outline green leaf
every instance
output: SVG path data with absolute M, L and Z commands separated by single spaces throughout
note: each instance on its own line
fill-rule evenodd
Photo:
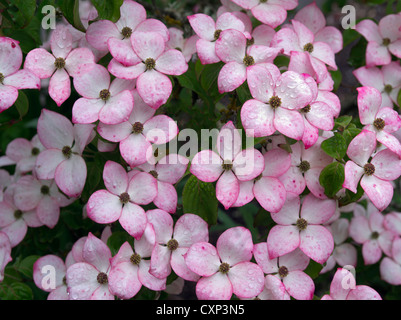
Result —
M 19 90 L 18 97 L 14 104 L 19 114 L 21 120 L 28 112 L 29 108 L 29 103 L 28 99 L 26 95 L 23 91 Z
M 253 99 L 252 95 L 251 95 L 247 81 L 245 81 L 241 86 L 236 89 L 236 92 L 240 101 L 242 104 L 251 99 Z
M 321 173 L 319 177 L 319 181 L 325 191 L 325 193 L 328 197 L 333 198 L 342 188 L 345 178 L 344 166 L 338 162 L 333 162 L 324 168 Z
M 321 270 L 323 269 L 323 265 L 320 264 L 311 259 L 309 264 L 307 268 L 303 271 L 307 274 L 313 279 L 317 278 L 319 275 Z
M 343 132 L 343 136 L 345 140 L 347 145 L 349 145 L 352 140 L 360 133 L 361 133 L 362 130 L 358 128 L 354 127 L 354 128 L 349 127 Z
M 19 282 L 14 282 L 8 285 L 3 283 L 0 287 L 0 299 L 5 300 L 32 300 L 33 298 L 33 294 L 32 290 L 27 284 Z
M 397 102 L 400 107 L 401 105 L 401 90 L 399 90 L 397 97 Z M 400 1 L 401 3 L 401 0 Z
M 183 191 L 183 209 L 184 213 L 191 213 L 195 214 L 199 216 L 206 221 L 209 225 L 213 225 L 217 223 L 218 209 L 218 201 L 215 193 L 215 189 L 212 183 L 208 183 L 198 180 L 193 174 L 188 180 L 185 185 Z
M 28 278 L 32 279 L 33 277 L 33 267 L 34 263 L 41 257 L 38 255 L 32 255 L 25 258 L 18 264 L 18 268 L 19 272 Z
M 128 234 L 127 232 L 123 231 L 114 231 L 110 236 L 107 241 L 107 245 L 111 251 L 111 252 L 113 256 L 118 253 L 118 252 L 120 248 L 124 243 L 128 241 L 131 245 L 133 248 L 133 237 Z
M 94 6 L 96 9 L 98 13 L 98 19 L 111 20 L 112 22 L 116 22 L 120 17 L 120 8 L 123 3 L 123 0 L 106 0 L 108 1 L 100 0 L 91 0 L 91 2 Z
M 321 143 L 321 147 L 327 154 L 335 159 L 340 160 L 345 156 L 347 150 L 347 146 L 345 138 L 340 134 L 338 133 L 334 133 L 334 136 L 330 138 L 325 140 Z
M 11 13 L 14 18 L 15 23 L 21 28 L 23 28 L 29 24 L 35 13 L 36 9 L 36 0 L 10 0 L 10 3 L 15 6 L 17 9 L 16 13 L 12 12 Z M 10 14 L 10 9 L 9 12 Z
M 339 207 L 342 207 L 352 203 L 356 202 L 361 199 L 361 198 L 364 194 L 364 191 L 360 185 L 359 183 L 357 190 L 357 193 L 353 193 L 353 192 L 347 189 L 346 188 L 345 196 L 340 199 L 339 200 Z
M 339 69 L 335 71 L 332 71 L 331 69 L 330 73 L 334 82 L 334 86 L 333 91 L 337 91 L 340 85 L 341 85 L 342 79 L 342 73 Z
M 69 23 L 73 26 L 80 31 L 85 32 L 85 28 L 82 23 L 79 12 L 79 0 L 59 0 L 58 2 L 61 10 L 64 16 Z
M 346 116 L 342 116 L 336 119 L 335 120 L 334 130 L 341 128 L 345 129 L 350 123 L 352 120 L 352 116 L 344 115 Z

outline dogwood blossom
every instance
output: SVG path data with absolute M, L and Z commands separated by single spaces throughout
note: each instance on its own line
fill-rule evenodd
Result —
M 315 290 L 315 286 L 312 278 L 303 272 L 309 264 L 310 260 L 300 249 L 296 249 L 293 251 L 278 258 L 269 259 L 269 256 L 266 242 L 262 242 L 254 245 L 254 255 L 256 261 L 266 275 L 265 280 L 265 289 L 269 295 L 266 296 L 267 300 L 289 300 L 290 296 L 298 300 L 312 300 Z
M 218 299 L 225 300 L 229 300 L 234 294 L 240 298 L 250 298 L 256 296 L 262 292 L 264 284 L 264 275 L 262 269 L 256 264 L 250 261 L 252 257 L 253 247 L 252 237 L 249 230 L 242 227 L 233 227 L 223 232 L 217 240 L 216 247 L 207 242 L 198 242 L 192 245 L 185 255 L 185 262 L 189 269 L 201 277 L 198 281 L 196 287 L 196 294 L 199 300 L 213 300 Z
M 223 204 L 226 209 L 232 206 L 236 201 L 240 191 L 239 182 L 252 180 L 261 174 L 264 169 L 264 160 L 262 154 L 258 150 L 253 148 L 241 150 L 242 143 L 241 138 L 237 130 L 231 121 L 222 127 L 217 138 L 217 153 L 212 150 L 203 150 L 196 154 L 192 160 L 190 170 L 199 180 L 206 182 L 213 182 L 217 181 L 216 188 L 216 198 Z
M 269 231 L 267 239 L 269 258 L 272 259 L 282 256 L 293 251 L 298 248 L 313 260 L 321 264 L 327 261 L 334 248 L 334 241 L 331 233 L 322 225 L 333 215 L 336 209 L 336 204 L 334 200 L 328 199 L 324 200 L 316 198 L 310 193 L 303 199 L 302 206 L 300 197 L 295 194 L 287 193 L 287 200 L 282 209 L 277 213 L 271 213 L 271 217 L 278 224 Z
M 23 59 L 23 55 L 18 41 L 7 37 L 0 37 L 0 113 L 9 108 L 14 104 L 18 97 L 18 90 L 23 89 L 40 89 L 40 79 L 30 71 L 26 69 L 20 69 Z
M 52 53 L 42 48 L 38 48 L 33 50 L 28 53 L 24 64 L 24 68 L 29 70 L 41 79 L 50 78 L 49 87 L 49 94 L 59 107 L 68 99 L 71 93 L 71 87 L 70 76 L 73 78 L 81 73 L 81 67 L 84 65 L 94 63 L 95 59 L 91 50 L 87 48 L 72 48 L 72 36 L 68 29 L 64 26 L 60 26 L 53 31 L 50 44 Z
M 365 19 L 361 21 L 355 26 L 355 30 L 359 32 L 368 42 L 366 50 L 366 66 L 369 67 L 386 65 L 392 62 L 392 54 L 399 58 L 401 57 L 401 35 L 399 29 L 401 26 L 401 17 L 396 14 L 389 14 L 384 17 L 377 23 L 369 19 Z
M 124 229 L 133 237 L 139 239 L 145 231 L 147 220 L 145 211 L 140 205 L 146 205 L 151 203 L 157 194 L 157 182 L 155 178 L 148 173 L 142 172 L 129 179 L 126 171 L 122 165 L 112 161 L 108 161 L 105 165 L 103 173 L 103 178 L 106 189 L 102 189 L 97 191 L 90 196 L 87 206 L 87 213 L 89 218 L 98 223 L 105 224 L 111 223 L 118 220 Z

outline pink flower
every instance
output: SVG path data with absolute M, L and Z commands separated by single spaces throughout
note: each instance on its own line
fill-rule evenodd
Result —
M 150 263 L 151 263 L 149 259 L 155 244 L 155 232 L 151 224 L 148 224 L 141 239 L 134 241 L 134 251 L 128 242 L 125 242 L 121 247 L 118 252 L 111 260 L 111 269 L 108 278 L 110 292 L 114 295 L 122 299 L 129 299 L 135 296 L 142 287 L 142 285 L 154 291 L 160 291 L 166 289 L 166 278 L 160 280 L 149 273 Z
M 131 38 L 132 47 L 139 59 L 133 64 L 126 67 L 113 58 L 108 67 L 109 71 L 118 78 L 129 79 L 136 79 L 136 87 L 141 98 L 150 106 L 154 109 L 158 109 L 162 105 L 166 103 L 172 91 L 172 85 L 171 81 L 167 75 L 181 75 L 187 71 L 188 65 L 182 53 L 175 49 L 167 49 L 165 40 L 159 33 L 153 32 L 135 32 Z
M 197 54 L 202 64 L 211 64 L 219 62 L 220 58 L 216 54 L 216 42 L 220 37 L 222 31 L 230 29 L 239 31 L 240 32 L 245 32 L 245 26 L 243 21 L 233 14 L 228 12 L 220 15 L 215 22 L 210 16 L 201 13 L 192 15 L 187 17 L 191 26 L 199 38 L 196 43 Z
M 325 199 L 327 198 L 324 193 L 324 189 L 320 184 L 319 177 L 322 170 L 334 160 L 326 154 L 320 146 L 324 138 L 320 137 L 318 140 L 313 146 L 306 150 L 303 144 L 299 142 L 291 145 L 291 166 L 288 171 L 279 177 L 279 180 L 282 181 L 287 191 L 300 194 L 305 190 L 306 186 L 316 198 Z
M 83 125 L 79 124 L 73 125 L 68 118 L 55 112 L 43 109 L 38 121 L 38 132 L 39 140 L 46 149 L 39 154 L 36 160 L 35 171 L 39 179 L 54 179 L 58 187 L 69 197 L 76 197 L 81 194 L 86 181 L 87 171 L 86 163 L 82 157 L 82 154 L 86 146 L 93 138 L 94 125 Z
M 294 19 L 300 22 L 306 26 L 310 30 L 314 33 L 315 37 L 315 41 L 324 42 L 330 46 L 334 53 L 337 53 L 341 51 L 343 47 L 343 39 L 342 34 L 337 28 L 330 26 L 326 26 L 326 20 L 324 15 L 320 9 L 316 4 L 316 2 L 314 2 L 304 7 L 295 14 Z
M 286 200 L 286 190 L 282 182 L 278 178 L 290 168 L 291 162 L 291 157 L 289 153 L 282 149 L 278 148 L 274 148 L 264 154 L 265 168 L 261 174 L 253 180 L 245 181 L 240 181 L 240 191 L 237 199 L 233 206 L 234 207 L 240 207 L 250 202 L 255 198 L 262 207 L 267 211 L 272 212 L 276 212 L 280 211 Z
M 5 233 L 0 231 L 0 283 L 3 281 L 4 277 L 4 272 L 5 268 L 10 261 L 12 261 L 11 252 L 11 248 L 10 241 L 8 237 Z
M 335 93 L 331 92 L 334 88 L 334 82 L 332 78 L 330 73 L 328 73 L 326 78 L 322 80 L 318 78 L 318 76 L 312 65 L 309 57 L 307 52 L 303 52 L 291 51 L 290 56 L 290 61 L 288 67 L 288 71 L 292 71 L 296 72 L 300 74 L 306 74 L 311 76 L 316 82 L 318 86 L 318 90 L 317 95 L 315 101 L 323 102 L 329 105 L 333 112 L 333 117 L 339 117 L 341 110 L 341 105 L 340 100 Z
M 36 208 L 27 211 L 23 211 L 19 209 L 10 201 L 5 200 L 0 203 L 0 225 L 1 231 L 8 235 L 10 241 L 11 247 L 14 247 L 21 243 L 25 236 L 28 230 L 28 227 L 38 227 L 44 225 L 39 219 L 37 215 Z
M 109 73 L 106 68 L 101 65 L 95 64 L 87 65 L 84 72 L 74 78 L 74 86 L 77 92 L 83 97 L 74 102 L 72 113 L 72 123 L 89 124 L 99 120 L 104 123 L 109 124 L 116 124 L 121 123 L 127 120 L 133 108 L 134 100 L 131 92 L 134 88 L 134 82 L 121 79 L 115 79 L 111 82 Z
M 0 37 L 0 109 L 0 113 L 12 106 L 18 97 L 18 89 L 40 89 L 40 80 L 38 77 L 28 70 L 19 70 L 21 66 L 23 58 L 23 55 L 18 41 L 5 37 Z
M 15 184 L 13 197 L 15 206 L 22 212 L 27 212 L 34 211 L 40 222 L 50 228 L 54 228 L 59 219 L 60 213 L 60 207 L 64 207 L 70 204 L 75 199 L 67 199 L 64 195 L 60 193 L 54 180 L 39 180 L 31 175 L 27 175 L 20 178 Z M 25 222 L 29 221 L 36 226 L 40 225 L 31 212 L 30 214 L 23 218 Z M 7 210 L 11 213 L 12 207 Z M 22 215 L 19 212 L 18 215 Z
M 177 208 L 178 195 L 174 185 L 182 178 L 186 171 L 189 161 L 187 158 L 177 154 L 170 154 L 163 157 L 155 164 L 148 162 L 136 168 L 142 171 L 147 172 L 153 176 L 157 181 L 157 186 L 158 192 L 153 202 L 158 208 L 171 213 L 175 213 Z
M 125 65 L 132 65 L 138 63 L 138 57 L 132 48 L 130 40 L 131 36 L 134 32 L 158 32 L 162 37 L 166 43 L 169 39 L 169 33 L 167 27 L 159 20 L 146 18 L 146 10 L 142 5 L 134 1 L 129 0 L 125 0 L 120 8 L 120 19 L 115 23 L 108 20 L 101 20 L 91 23 L 88 27 L 86 33 L 86 38 L 89 44 L 98 50 L 103 51 L 110 51 L 111 55 L 119 62 Z
M 253 254 L 253 246 L 252 237 L 250 231 L 242 227 L 234 227 L 223 232 L 217 240 L 216 247 L 207 242 L 199 242 L 192 245 L 189 249 L 184 258 L 188 268 L 201 277 L 197 283 L 196 288 L 196 295 L 199 300 L 229 300 L 233 294 L 240 298 L 250 298 L 258 295 L 262 292 L 264 285 L 264 275 L 262 269 L 256 264 L 250 261 Z
M 396 212 L 392 211 L 394 212 L 390 212 L 384 216 L 384 227 L 388 230 L 392 232 L 397 236 L 401 236 L 401 214 L 400 212 Z
M 401 238 L 396 238 L 392 244 L 391 253 L 389 257 L 384 257 L 380 264 L 380 271 L 381 279 L 392 285 L 397 286 L 401 285 Z
M 10 142 L 7 146 L 6 152 L 6 156 L 16 164 L 16 170 L 23 174 L 29 172 L 33 170 L 35 166 L 36 159 L 40 152 L 44 150 L 44 148 L 39 139 L 37 134 L 30 141 L 24 138 L 17 138 Z
M 72 35 L 65 26 L 59 25 L 57 29 L 53 31 L 50 42 L 52 54 L 42 48 L 35 49 L 29 52 L 25 61 L 24 68 L 29 70 L 41 79 L 50 78 L 49 87 L 49 95 L 56 103 L 59 106 L 68 99 L 71 93 L 70 75 L 73 78 L 81 73 L 81 67 L 86 64 L 94 63 L 95 59 L 91 50 L 87 48 L 80 48 L 72 49 Z
M 305 80 L 308 84 L 310 88 L 313 93 L 313 96 L 309 104 L 304 108 L 300 110 L 302 115 L 304 119 L 304 123 L 305 127 L 304 134 L 302 140 L 306 150 L 312 146 L 318 141 L 319 135 L 319 130 L 327 131 L 331 131 L 334 126 L 334 118 L 337 114 L 337 110 L 333 110 L 330 105 L 323 101 L 319 100 L 318 95 L 318 87 L 314 79 L 310 76 L 304 74 Z
M 68 267 L 66 274 L 67 288 L 70 300 L 114 300 L 114 296 L 110 293 L 108 283 L 108 277 L 110 270 L 110 259 L 112 258 L 110 250 L 107 245 L 91 233 L 89 233 L 83 247 L 82 254 L 83 260 L 82 262 L 78 262 Z
M 132 167 L 141 165 L 148 161 L 153 155 L 152 144 L 160 145 L 165 144 L 177 136 L 178 132 L 177 124 L 169 117 L 165 115 L 158 115 L 154 116 L 155 110 L 147 105 L 138 94 L 137 89 L 132 92 L 135 103 L 132 111 L 127 121 L 114 125 L 108 125 L 100 122 L 97 128 L 98 133 L 104 138 L 112 142 L 120 142 L 119 147 L 121 155 L 126 162 Z
M 345 266 L 352 266 L 356 267 L 357 261 L 357 250 L 351 243 L 345 242 L 349 236 L 349 220 L 344 218 L 340 218 L 335 221 L 328 226 L 327 225 L 328 230 L 332 233 L 334 241 L 335 246 L 332 254 L 327 261 L 320 273 L 324 273 L 332 270 L 335 266 L 337 264 L 342 267 Z
M 184 259 L 185 255 L 190 247 L 194 244 L 201 242 L 203 243 L 208 241 L 209 237 L 208 225 L 203 219 L 194 214 L 186 213 L 180 217 L 174 225 L 173 219 L 169 213 L 159 209 L 154 209 L 147 212 L 149 224 L 152 224 L 155 232 L 155 244 L 151 256 L 149 273 L 160 279 L 164 279 L 170 274 L 172 270 L 180 277 L 188 281 L 197 281 L 199 276 L 188 268 Z
M 399 30 L 401 26 L 401 16 L 397 14 L 389 14 L 381 19 L 378 24 L 369 19 L 364 19 L 355 26 L 356 31 L 363 35 L 368 42 L 366 53 L 366 66 L 368 67 L 386 65 L 392 62 L 392 54 L 401 59 L 401 35 Z
M 362 124 L 366 126 L 363 128 L 374 133 L 377 140 L 399 156 L 401 157 L 401 144 L 398 139 L 390 134 L 395 132 L 401 128 L 401 119 L 398 113 L 391 107 L 381 107 L 382 103 L 382 95 L 378 90 L 372 87 L 363 87 L 357 88 L 358 92 L 358 103 L 359 117 Z
M 33 266 L 33 279 L 37 287 L 44 291 L 49 292 L 49 295 L 47 296 L 47 300 L 69 300 L 69 296 L 67 291 L 66 276 L 66 269 L 70 266 L 67 261 L 65 262 L 59 257 L 55 255 L 49 254 L 37 259 Z M 55 275 L 55 283 L 51 283 L 52 280 L 46 279 L 46 274 L 49 278 L 49 275 Z M 51 270 L 49 267 L 55 268 Z
M 337 66 L 335 60 L 335 55 L 331 47 L 326 43 L 321 41 L 317 41 L 312 31 L 302 23 L 296 20 L 291 20 L 292 28 L 283 28 L 277 32 L 272 42 L 272 46 L 282 48 L 284 49 L 284 54 L 290 56 L 292 51 L 303 52 L 309 56 L 310 62 L 311 65 L 316 74 L 316 78 L 319 83 L 325 80 L 328 75 L 326 64 L 333 70 L 337 70 Z
M 87 213 L 89 218 L 98 223 L 107 224 L 114 222 L 118 220 L 123 228 L 132 236 L 137 239 L 141 237 L 145 229 L 147 222 L 147 218 L 144 210 L 140 205 L 146 205 L 151 203 L 157 194 L 157 181 L 148 173 L 142 172 L 129 179 L 126 170 L 118 163 L 111 161 L 107 161 L 104 168 L 103 174 L 103 178 L 106 189 L 102 189 L 97 191 L 90 196 L 87 206 Z
M 378 210 L 382 211 L 388 206 L 392 199 L 394 190 L 390 181 L 397 179 L 401 174 L 400 158 L 395 153 L 388 149 L 385 149 L 379 152 L 370 159 L 376 148 L 376 134 L 368 130 L 364 130 L 352 140 L 347 150 L 347 154 L 350 159 L 345 166 L 345 180 L 343 186 L 356 194 L 359 181 L 361 186 L 369 198 Z
M 330 286 L 330 293 L 328 296 L 327 294 L 322 297 L 322 300 L 383 300 L 380 296 L 375 290 L 368 286 L 364 285 L 356 285 L 356 281 L 354 276 L 349 270 L 342 268 L 338 268 L 334 276 Z
M 385 107 L 392 108 L 394 107 L 394 104 L 398 105 L 398 93 L 401 88 L 401 67 L 399 61 L 394 61 L 386 65 L 382 66 L 382 68 L 374 67 L 366 68 L 368 67 L 362 67 L 355 70 L 353 72 L 354 75 L 360 83 L 364 86 L 376 88 L 381 94 L 382 98 L 381 108 Z
M 216 196 L 226 209 L 230 208 L 237 200 L 240 191 L 239 182 L 252 180 L 261 174 L 264 169 L 264 161 L 263 156 L 257 149 L 251 148 L 241 150 L 242 143 L 240 134 L 231 121 L 230 121 L 222 127 L 217 138 L 217 153 L 212 150 L 203 150 L 196 154 L 192 160 L 190 171 L 194 175 L 200 180 L 206 182 L 213 182 L 217 181 L 216 188 Z
M 287 11 L 295 9 L 298 5 L 298 0 L 271 0 L 267 1 L 253 0 L 231 0 L 236 4 L 244 9 L 251 10 L 253 16 L 261 22 L 273 28 L 275 28 L 282 24 L 287 18 Z
M 288 192 L 287 195 L 287 200 L 282 209 L 277 213 L 271 213 L 271 217 L 278 225 L 274 226 L 269 232 L 267 239 L 268 250 L 270 259 L 280 257 L 298 248 L 313 260 L 321 264 L 327 261 L 333 250 L 334 246 L 333 238 L 330 232 L 322 225 L 335 213 L 336 207 L 336 202 L 330 199 L 322 200 L 315 197 L 311 194 L 305 195 L 301 208 L 301 200 L 298 195 Z
M 251 66 L 256 65 L 263 65 L 267 63 L 271 63 L 282 50 L 277 48 L 271 48 L 267 46 L 257 45 L 247 45 L 247 39 L 243 33 L 234 29 L 229 29 L 221 32 L 220 36 L 215 45 L 216 54 L 225 64 L 221 70 L 218 77 L 218 87 L 220 93 L 231 92 L 243 84 L 248 79 L 249 81 L 249 71 Z
M 365 265 L 376 264 L 382 256 L 382 252 L 390 256 L 391 254 L 391 247 L 394 237 L 395 237 L 393 233 L 385 229 L 384 224 L 384 216 L 380 213 L 372 213 L 369 218 L 362 216 L 353 217 L 349 227 L 349 234 L 355 242 L 362 245 L 362 253 Z
M 254 245 L 254 256 L 257 263 L 266 275 L 265 280 L 265 294 L 264 298 L 267 300 L 290 300 L 290 296 L 298 300 L 312 300 L 314 295 L 315 287 L 313 280 L 307 274 L 303 272 L 309 264 L 310 260 L 299 248 L 289 253 L 278 258 L 270 259 L 268 253 L 267 242 L 259 243 Z
M 196 43 L 200 36 L 194 35 L 188 38 L 184 39 L 184 32 L 181 30 L 174 27 L 172 27 L 167 30 L 169 30 L 170 38 L 166 45 L 169 49 L 176 49 L 182 52 L 186 62 L 188 63 L 196 52 Z
M 241 110 L 241 118 L 243 126 L 248 136 L 254 131 L 253 136 L 258 137 L 270 136 L 277 131 L 289 137 L 297 140 L 301 140 L 303 136 L 305 128 L 303 120 L 299 110 L 307 106 L 312 97 L 312 92 L 308 85 L 300 74 L 292 71 L 288 71 L 281 74 L 276 67 L 272 67 L 270 72 L 265 68 L 261 66 L 249 66 L 247 72 L 247 78 L 250 91 L 254 99 L 249 100 L 245 102 Z

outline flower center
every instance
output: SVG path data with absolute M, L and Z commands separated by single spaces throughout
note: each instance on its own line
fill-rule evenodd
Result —
M 122 204 L 126 204 L 130 201 L 130 197 L 128 193 L 126 192 L 122 193 L 119 197 L 120 201 Z
M 219 272 L 224 273 L 222 274 L 227 274 L 229 272 L 230 266 L 228 263 L 225 262 L 221 263 L 221 264 L 219 268 Z
M 311 107 L 312 106 L 308 105 L 307 106 L 301 109 L 300 112 L 305 113 L 309 113 L 311 111 Z
M 233 167 L 233 166 L 232 162 L 225 160 L 222 165 L 223 170 L 228 171 L 232 169 Z
M 31 151 L 31 155 L 34 156 L 38 155 L 40 152 L 40 150 L 38 148 L 34 147 Z
M 304 160 L 305 161 L 302 161 L 298 167 L 302 173 L 303 173 L 307 172 L 310 168 L 310 164 L 309 162 Z
M 56 57 L 54 64 L 57 69 L 63 69 L 65 66 L 65 59 L 60 57 L 58 57 L 57 59 Z
M 379 233 L 377 231 L 373 231 L 375 232 L 372 232 L 371 237 L 371 239 L 375 240 L 379 238 Z
M 71 156 L 72 152 L 71 147 L 67 146 L 64 146 L 62 150 L 62 152 L 65 158 L 66 157 L 68 160 Z
M 265 3 L 269 0 L 260 0 L 260 3 Z
M 249 46 L 253 45 L 255 42 L 254 38 L 252 37 L 251 39 L 247 39 L 246 45 Z
M 16 219 L 20 219 L 22 217 L 23 213 L 21 210 L 16 210 L 14 213 L 15 220 Z
M 44 185 L 42 186 L 40 191 L 42 195 L 48 195 L 50 192 L 50 188 L 48 186 Z
M 296 224 L 297 228 L 301 231 L 306 229 L 308 225 L 308 223 L 305 219 L 301 218 L 297 220 Z
M 379 130 L 379 131 L 384 129 L 385 125 L 386 125 L 384 120 L 380 118 L 378 118 L 374 120 L 373 124 L 376 129 Z
M 388 94 L 390 94 L 391 93 L 393 89 L 392 85 L 387 84 L 384 88 L 384 91 Z
M 215 41 L 218 40 L 222 31 L 223 30 L 219 29 L 215 31 L 214 35 L 214 39 Z
M 152 58 L 147 58 L 145 61 L 146 70 L 150 70 L 155 69 L 156 61 Z
M 134 253 L 130 258 L 130 262 L 135 265 L 139 265 L 141 260 L 141 256 L 138 254 Z
M 389 38 L 385 38 L 384 40 L 383 38 L 383 45 L 386 46 L 390 45 L 391 41 Z
M 279 269 L 278 273 L 281 278 L 283 278 L 287 276 L 289 272 L 287 267 L 283 266 L 282 265 Z
M 97 277 L 97 282 L 100 284 L 104 284 L 108 283 L 108 277 L 106 273 L 102 272 L 100 272 Z
M 173 239 L 170 239 L 167 243 L 167 248 L 171 251 L 173 251 L 177 249 L 179 245 L 177 240 Z
M 370 176 L 374 174 L 375 172 L 375 166 L 373 164 L 367 163 L 364 167 L 364 171 L 367 176 Z
M 109 90 L 108 89 L 104 89 L 100 91 L 99 95 L 100 99 L 104 100 L 102 101 L 107 101 L 110 97 L 111 95 Z
M 128 27 L 124 27 L 121 32 L 121 34 L 122 34 L 124 38 L 129 38 L 132 34 L 133 33 L 132 29 Z
M 142 133 L 144 128 L 142 123 L 138 122 L 135 122 L 132 126 L 132 132 L 138 134 Z
M 5 78 L 3 74 L 1 72 L 0 75 L 0 84 L 3 84 L 3 82 Z
M 255 64 L 254 58 L 252 56 L 246 55 L 243 60 L 243 62 L 246 67 L 251 66 Z
M 154 170 L 152 170 L 148 173 L 150 174 L 155 178 L 157 179 L 158 177 L 158 173 Z
M 314 47 L 312 43 L 308 43 L 304 46 L 303 50 L 304 48 L 304 51 L 311 53 L 314 51 Z
M 278 96 L 274 96 L 270 98 L 269 103 L 273 109 L 276 109 L 281 106 L 281 98 L 278 97 Z

